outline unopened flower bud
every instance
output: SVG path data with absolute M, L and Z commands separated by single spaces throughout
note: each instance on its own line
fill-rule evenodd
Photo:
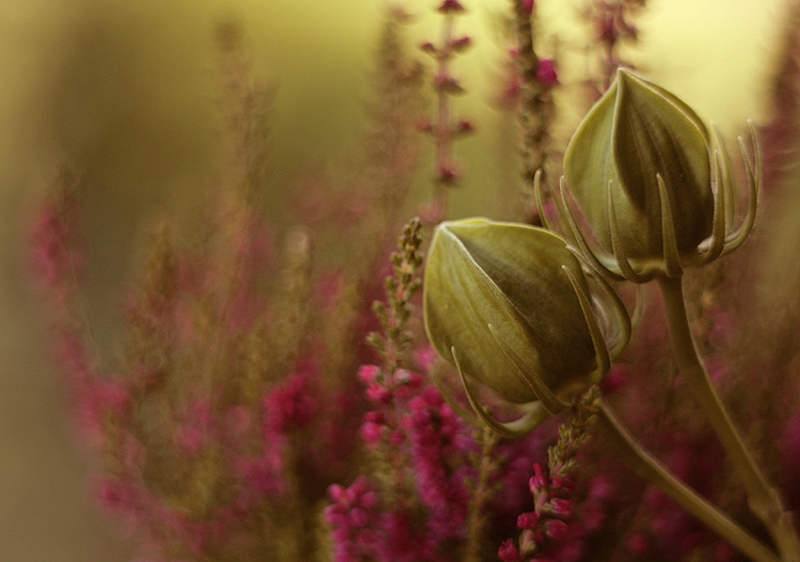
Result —
M 565 153 L 564 170 L 566 182 L 589 223 L 604 253 L 613 255 L 613 260 L 598 259 L 615 274 L 640 283 L 660 274 L 678 275 L 685 265 L 701 265 L 738 246 L 749 233 L 755 211 L 755 195 L 751 196 L 751 210 L 746 221 L 746 232 L 730 232 L 726 221 L 725 190 L 732 191 L 729 181 L 730 173 L 723 173 L 722 167 L 728 162 L 714 149 L 707 129 L 695 112 L 676 96 L 624 69 L 619 69 L 615 82 L 591 110 L 577 129 Z M 745 154 L 752 194 L 758 179 Z
M 551 232 L 521 224 L 490 222 L 482 218 L 441 223 L 434 234 L 426 268 L 424 298 L 425 326 L 431 342 L 440 355 L 457 366 L 473 408 L 485 423 L 501 433 L 520 434 L 530 430 L 552 413 L 565 407 L 575 395 L 595 383 L 608 371 L 609 351 L 593 314 L 588 282 L 581 262 L 568 247 L 564 240 Z M 499 423 L 479 404 L 471 387 L 475 383 L 484 386 L 508 403 L 519 406 L 526 414 L 514 423 Z M 623 306 L 607 285 L 603 286 L 622 326 L 619 341 L 612 345 L 615 355 L 628 342 L 629 320 Z

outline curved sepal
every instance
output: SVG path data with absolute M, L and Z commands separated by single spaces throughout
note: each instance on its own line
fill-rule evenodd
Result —
M 498 420 L 480 404 L 468 376 L 462 370 L 456 350 L 452 348 L 451 353 L 454 363 L 464 385 L 465 392 L 472 408 L 483 423 L 498 434 L 510 438 L 520 437 L 528 434 L 545 421 L 551 415 L 537 402 L 532 403 L 529 411 L 524 414 L 522 418 L 508 422 L 502 422 Z

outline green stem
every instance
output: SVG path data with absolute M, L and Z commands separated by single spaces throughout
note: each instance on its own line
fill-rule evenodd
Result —
M 754 538 L 718 508 L 710 503 L 677 479 L 654 457 L 645 450 L 624 428 L 605 403 L 601 402 L 601 407 L 598 413 L 598 426 L 610 441 L 620 458 L 636 471 L 638 475 L 660 489 L 693 515 L 746 555 L 756 562 L 780 562 L 779 558 L 763 544 Z
M 776 490 L 769 484 L 734 425 L 725 407 L 719 397 L 698 354 L 689 326 L 683 291 L 682 276 L 673 278 L 659 277 L 658 282 L 667 315 L 671 339 L 678 367 L 713 428 L 743 479 L 750 508 L 762 521 L 769 531 L 785 562 L 800 562 L 800 543 L 791 513 L 786 511 Z

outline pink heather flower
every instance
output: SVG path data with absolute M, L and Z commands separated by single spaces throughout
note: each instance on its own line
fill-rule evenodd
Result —
M 551 479 L 551 485 L 554 491 L 559 490 L 565 492 L 569 492 L 574 491 L 575 487 L 575 482 L 571 479 L 556 476 Z
M 73 385 L 76 415 L 80 424 L 78 430 L 90 446 L 98 445 L 102 447 L 105 436 L 106 425 L 111 415 L 117 420 L 124 419 L 128 416 L 131 410 L 132 399 L 130 391 L 126 385 L 96 377 L 91 377 L 86 372 L 78 376 L 84 377 L 83 381 L 77 380 L 70 381 Z
M 554 512 L 559 515 L 563 516 L 567 516 L 571 514 L 573 505 L 571 501 L 566 499 L 560 498 L 553 498 L 550 502 L 553 507 Z
M 362 365 L 358 370 L 358 376 L 361 381 L 368 385 L 377 381 L 379 377 L 380 373 L 380 368 L 374 365 Z
M 116 477 L 108 476 L 97 481 L 95 485 L 97 492 L 97 496 L 101 503 L 112 510 L 121 512 L 129 515 L 135 512 L 136 491 L 133 485 L 128 481 Z
M 472 133 L 475 131 L 475 128 L 471 121 L 465 120 L 460 120 L 456 125 L 455 130 L 455 134 L 460 135 L 464 135 Z
M 463 36 L 459 38 L 454 40 L 450 44 L 452 49 L 458 52 L 464 51 L 472 45 L 472 41 L 471 37 L 467 36 Z
M 515 542 L 511 539 L 506 539 L 502 544 L 498 551 L 498 555 L 502 562 L 522 562 L 519 550 Z
M 378 559 L 384 562 L 416 562 L 432 560 L 436 560 L 436 548 L 440 542 L 446 538 L 438 535 L 436 530 L 429 526 L 423 528 L 418 525 L 410 514 L 403 510 L 396 510 L 385 515 L 381 521 L 386 538 L 379 544 L 379 552 Z
M 629 552 L 634 556 L 638 558 L 642 558 L 649 554 L 651 549 L 650 541 L 648 539 L 643 533 L 635 533 L 626 539 L 626 546 Z
M 278 385 L 272 389 L 263 402 L 267 420 L 267 431 L 271 433 L 283 433 L 294 430 L 302 429 L 308 426 L 314 418 L 318 411 L 317 399 L 310 393 L 308 376 L 304 374 L 296 374 L 288 377 Z
M 437 10 L 441 13 L 458 13 L 466 11 L 461 3 L 456 0 L 444 0 Z
M 378 498 L 366 477 L 360 475 L 347 489 L 335 483 L 328 488 L 328 494 L 333 503 L 325 509 L 325 516 L 332 529 L 332 537 L 334 545 L 334 562 L 359 562 L 366 557 L 374 558 L 374 550 L 380 542 L 379 536 L 371 530 L 378 525 Z
M 533 11 L 535 6 L 535 0 L 522 0 L 523 4 L 523 8 L 526 13 L 531 15 Z
M 535 529 L 539 522 L 541 517 L 539 513 L 535 512 L 526 512 L 519 515 L 517 519 L 517 527 L 521 529 Z
M 366 421 L 361 428 L 361 433 L 362 437 L 368 446 L 376 446 L 380 441 L 383 434 L 384 425 L 374 422 Z
M 30 235 L 32 251 L 31 258 L 32 269 L 36 272 L 39 281 L 45 288 L 53 290 L 60 301 L 68 297 L 64 284 L 80 276 L 84 259 L 76 247 L 74 223 L 78 222 L 76 203 L 73 197 L 67 194 L 62 202 L 51 199 L 43 205 L 36 218 Z
M 557 73 L 555 67 L 555 61 L 551 59 L 541 59 L 539 62 L 536 74 L 537 80 L 544 86 L 549 89 L 553 88 L 559 84 Z
M 259 501 L 257 497 L 250 497 L 251 490 L 269 498 L 278 498 L 283 495 L 286 488 L 286 483 L 283 476 L 284 468 L 284 463 L 281 453 L 283 447 L 273 443 L 266 443 L 264 453 L 260 458 L 238 460 L 236 464 L 246 486 L 242 492 L 244 496 L 241 500 L 248 506 L 252 500 Z
M 438 51 L 436 47 L 432 42 L 428 41 L 423 43 L 419 46 L 420 50 L 421 50 L 427 54 L 432 55 L 436 55 Z
M 437 174 L 436 180 L 444 184 L 451 185 L 455 184 L 459 176 L 459 172 L 456 167 L 451 164 L 444 164 L 440 165 Z
M 416 364 L 420 371 L 425 372 L 430 371 L 437 360 L 438 355 L 432 346 L 426 345 L 416 351 L 414 356 Z
M 436 88 L 449 94 L 454 95 L 460 94 L 464 92 L 463 88 L 460 84 L 459 80 L 453 76 L 441 74 L 434 77 L 433 83 Z
M 425 381 L 421 375 L 402 369 L 398 369 L 395 373 L 393 378 L 394 394 L 397 399 L 401 401 L 407 401 L 416 396 Z
M 373 383 L 369 385 L 365 393 L 368 399 L 377 404 L 381 404 L 385 405 L 391 402 L 393 395 L 388 389 L 378 384 Z
M 555 540 L 562 540 L 568 537 L 569 526 L 563 521 L 555 519 L 546 521 L 545 526 L 545 533 L 551 538 Z
M 543 466 L 539 463 L 534 463 L 534 476 L 531 477 L 529 481 L 529 487 L 532 493 L 537 492 L 543 488 L 548 485 L 548 478 L 544 471 Z

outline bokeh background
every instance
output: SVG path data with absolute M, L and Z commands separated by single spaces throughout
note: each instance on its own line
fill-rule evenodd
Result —
M 212 181 L 216 163 L 217 124 L 214 25 L 222 19 L 239 18 L 247 34 L 256 71 L 276 87 L 272 120 L 272 184 L 275 193 L 266 198 L 278 222 L 285 208 L 284 195 L 302 184 L 297 178 L 320 169 L 342 174 L 357 159 L 372 50 L 385 0 L 230 0 L 0 0 L 0 562 L 130 561 L 133 549 L 120 526 L 96 508 L 91 496 L 88 463 L 73 434 L 66 399 L 49 350 L 46 309 L 29 276 L 25 240 L 36 203 L 59 164 L 70 160 L 84 176 L 85 230 L 90 250 L 86 303 L 95 338 L 112 355 L 121 285 L 130 277 L 137 258 L 135 248 L 155 216 L 166 213 L 185 218 Z M 765 119 L 764 99 L 781 29 L 782 0 L 652 0 L 641 22 L 640 47 L 631 56 L 653 78 L 682 97 L 706 119 L 718 123 L 725 132 L 735 132 L 747 118 Z M 491 158 L 499 140 L 491 132 L 497 117 L 489 101 L 497 86 L 492 81 L 503 52 L 497 47 L 494 14 L 506 8 L 506 0 L 467 0 L 471 13 L 463 19 L 478 46 L 459 60 L 458 69 L 470 93 L 459 101 L 459 112 L 475 121 L 480 133 L 458 145 L 458 153 L 467 170 L 453 212 L 458 215 L 495 208 L 498 163 Z M 575 23 L 578 1 L 541 0 L 538 4 L 550 29 L 559 31 L 558 51 L 567 55 L 582 30 Z M 416 0 L 406 6 L 420 18 L 408 28 L 413 42 L 435 39 L 434 1 Z

